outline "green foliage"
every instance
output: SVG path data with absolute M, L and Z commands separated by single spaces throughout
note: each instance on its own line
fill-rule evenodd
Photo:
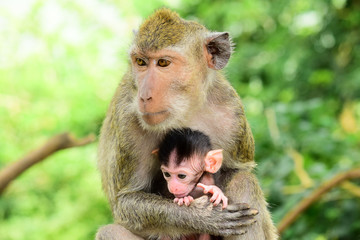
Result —
M 268 200 L 276 223 L 315 187 L 340 172 L 359 166 L 360 122 L 360 32 L 360 6 L 353 0 L 280 0 L 272 1 L 260 0 L 224 1 L 220 0 L 146 1 L 69 1 L 16 0 L 0 2 L 0 128 L 0 168 L 39 146 L 51 136 L 64 131 L 71 131 L 79 137 L 98 132 L 113 92 L 127 66 L 127 51 L 133 29 L 156 8 L 167 6 L 176 10 L 185 18 L 200 21 L 210 29 L 230 32 L 236 47 L 225 73 L 243 100 L 256 142 L 257 173 Z M 100 177 L 96 169 L 96 143 L 85 147 L 62 151 L 28 170 L 15 181 L 0 198 L 0 238 L 5 240 L 26 239 L 92 239 L 98 226 L 112 222 L 109 208 L 101 189 Z M 327 194 L 303 214 L 283 235 L 283 239 L 357 239 L 360 234 L 360 201 L 351 190 L 339 187 Z M 296 163 L 302 165 L 303 172 L 295 170 Z

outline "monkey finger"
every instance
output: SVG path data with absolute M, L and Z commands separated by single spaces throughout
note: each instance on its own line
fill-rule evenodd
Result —
M 245 225 L 251 224 L 254 219 L 256 219 L 253 217 L 259 213 L 257 210 L 253 209 L 248 209 L 250 210 L 244 210 L 240 212 L 234 213 L 231 214 L 233 215 L 228 217 L 234 222 L 238 222 L 240 226 Z
M 230 212 L 238 212 L 238 211 L 250 209 L 250 208 L 249 204 L 245 203 L 236 203 L 238 204 L 234 204 L 228 205 L 227 210 Z
M 226 237 L 232 235 L 242 235 L 246 233 L 247 231 L 243 229 L 225 229 L 220 231 L 219 230 L 220 235 Z
M 246 217 L 239 219 L 236 221 L 227 221 L 222 223 L 220 227 L 219 225 L 219 229 L 240 229 L 253 224 L 257 221 L 256 220 L 254 217 Z
M 232 225 L 234 224 L 230 225 L 228 223 L 224 223 L 226 224 L 222 226 L 218 226 L 218 227 L 216 230 L 219 232 L 211 233 L 210 231 L 210 234 L 215 235 L 225 236 L 236 235 L 241 235 L 245 233 L 246 233 L 245 227 L 244 226 Z
M 257 222 L 257 221 L 254 217 L 250 216 L 252 217 L 246 217 L 242 218 L 238 225 L 239 226 L 246 226 L 251 225 Z
M 247 217 L 254 218 L 252 217 L 258 214 L 258 210 L 254 209 L 246 209 L 248 210 L 244 210 L 237 212 L 233 212 L 232 214 L 233 216 L 231 217 L 235 218 L 239 218 L 238 219 Z
M 182 206 L 184 203 L 184 199 L 183 198 L 179 198 L 178 203 L 179 206 Z
M 217 212 L 219 213 L 216 214 L 222 214 L 222 219 L 226 222 L 225 225 L 228 224 L 232 224 L 236 226 L 248 225 L 252 223 L 253 220 L 255 220 L 255 217 L 254 217 L 258 212 L 257 210 L 253 209 L 244 210 L 236 212 L 230 212 L 226 209 L 223 209 L 219 208 L 219 211 L 222 211 L 222 213 Z
M 217 201 L 217 199 L 219 196 L 219 192 L 216 191 L 216 193 L 215 191 L 210 199 L 211 202 L 214 202 L 216 199 Z
M 228 204 L 228 198 L 224 196 L 222 200 L 223 204 L 222 205 L 222 209 L 223 209 L 227 208 Z
M 209 187 L 208 186 L 201 183 L 198 183 L 197 186 L 201 188 L 203 188 L 204 195 L 205 193 L 206 195 L 209 191 Z
M 184 202 L 185 206 L 189 206 L 190 204 L 189 199 L 188 198 L 184 198 Z
M 213 203 L 214 207 L 215 206 L 219 205 L 222 200 L 222 198 L 223 197 L 219 196 L 218 197 Z
M 190 204 L 193 200 L 194 199 L 190 196 L 184 198 L 184 202 L 186 206 L 189 206 Z

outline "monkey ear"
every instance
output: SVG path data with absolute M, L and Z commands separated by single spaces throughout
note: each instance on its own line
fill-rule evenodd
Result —
M 159 149 L 157 149 L 159 148 L 155 149 L 150 153 L 156 156 L 158 156 Z
M 218 149 L 216 150 L 212 150 L 208 152 L 205 158 L 205 171 L 211 173 L 216 173 L 220 168 L 222 164 L 223 158 L 222 149 Z
M 211 33 L 207 38 L 206 43 L 206 57 L 208 64 L 209 67 L 216 70 L 219 70 L 224 68 L 228 62 L 230 58 L 232 51 L 232 43 L 228 32 L 215 32 L 215 33 Z

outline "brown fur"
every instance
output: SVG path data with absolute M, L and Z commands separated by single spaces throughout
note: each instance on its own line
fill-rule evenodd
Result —
M 115 225 L 106 226 L 100 229 L 96 239 L 131 239 L 134 232 L 133 239 L 163 236 L 177 237 L 197 233 L 207 233 L 213 235 L 229 236 L 225 239 L 262 239 L 273 240 L 278 238 L 266 207 L 266 203 L 256 178 L 251 172 L 254 166 L 254 142 L 250 127 L 246 119 L 240 98 L 218 69 L 225 67 L 231 52 L 231 42 L 226 33 L 211 33 L 199 24 L 183 20 L 175 13 L 166 9 L 160 9 L 144 22 L 136 36 L 130 52 L 132 64 L 116 91 L 103 124 L 100 137 L 98 166 L 101 174 L 103 187 L 112 209 Z M 151 154 L 161 140 L 163 136 L 169 129 L 187 127 L 204 132 L 212 139 L 213 147 L 224 149 L 224 162 L 220 172 L 215 175 L 216 184 L 225 190 L 231 204 L 224 211 L 219 207 L 214 207 L 204 198 L 197 199 L 188 207 L 181 207 L 164 197 L 151 193 L 154 186 L 161 183 L 153 182 L 155 177 L 159 172 L 159 163 Z M 157 60 L 171 56 L 171 64 L 165 68 L 158 67 Z M 248 226 L 254 222 L 254 216 L 257 212 L 246 205 L 237 203 L 246 203 L 261 211 L 256 218 L 258 223 Z M 147 66 L 137 66 L 137 58 L 143 59 Z M 234 234 L 242 234 L 248 230 L 247 234 L 230 236 Z
M 180 18 L 178 14 L 168 9 L 160 9 L 152 15 L 140 26 L 139 31 L 135 38 L 135 43 L 141 50 L 146 51 L 154 51 L 178 44 L 187 35 L 194 33 L 199 33 L 199 30 L 206 30 L 203 26 L 195 22 L 185 21 Z

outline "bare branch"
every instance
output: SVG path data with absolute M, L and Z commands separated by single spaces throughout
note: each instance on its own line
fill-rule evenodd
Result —
M 356 168 L 343 173 L 340 173 L 324 183 L 312 192 L 309 196 L 305 198 L 290 211 L 288 212 L 278 225 L 278 230 L 280 234 L 294 222 L 297 218 L 303 212 L 312 204 L 318 200 L 326 193 L 343 182 L 347 180 L 353 179 L 360 178 L 360 168 Z
M 63 149 L 81 146 L 91 143 L 95 140 L 95 136 L 96 135 L 92 134 L 82 139 L 78 139 L 74 138 L 71 134 L 67 133 L 63 133 L 55 136 L 47 141 L 43 146 L 31 152 L 21 159 L 7 166 L 0 171 L 0 195 L 9 184 L 9 183 L 22 173 L 33 165 L 39 162 L 58 151 Z

